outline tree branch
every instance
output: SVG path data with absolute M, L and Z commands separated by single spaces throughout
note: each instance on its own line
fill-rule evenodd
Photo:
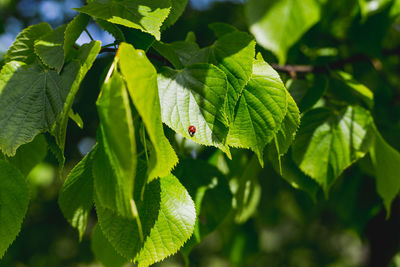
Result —
M 290 65 L 292 64 L 285 65 L 281 65 L 273 63 L 271 65 L 275 70 L 289 73 L 290 75 L 295 77 L 297 73 L 318 73 L 327 72 L 333 69 L 342 69 L 345 65 L 359 62 L 370 61 L 374 60 L 365 55 L 361 54 L 357 54 L 344 59 L 342 59 L 323 65 L 315 65 L 317 66 L 309 65 Z M 382 55 L 387 56 L 400 55 L 400 46 L 395 48 L 382 51 Z
M 361 54 L 357 54 L 346 58 L 342 59 L 323 65 L 298 65 L 294 64 L 280 65 L 272 62 L 271 66 L 276 70 L 282 72 L 286 72 L 295 78 L 297 73 L 325 73 L 330 71 L 328 70 L 340 69 L 344 67 L 345 65 L 350 64 L 367 61 L 372 61 L 374 60 L 365 55 Z M 173 65 L 165 58 L 159 55 L 151 53 L 147 53 L 148 57 L 163 62 L 171 67 Z M 382 55 L 387 56 L 396 55 L 400 55 L 400 47 L 396 47 L 396 48 L 384 50 L 382 51 Z M 107 47 L 103 47 L 100 51 L 100 53 L 111 52 L 116 52 L 116 48 Z

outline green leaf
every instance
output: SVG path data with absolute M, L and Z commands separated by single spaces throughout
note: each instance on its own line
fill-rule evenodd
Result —
M 9 163 L 10 163 L 16 167 L 21 171 L 24 176 L 28 175 L 31 170 L 39 163 L 44 160 L 44 159 L 47 154 L 47 144 L 45 139 L 43 135 L 37 135 L 33 140 L 33 141 L 18 148 L 18 149 L 14 157 L 8 158 Z
M 48 23 L 41 23 L 39 24 L 33 25 L 26 28 L 18 35 L 14 43 L 9 49 L 4 57 L 6 63 L 12 61 L 19 61 L 24 62 L 28 64 L 34 63 L 36 59 L 36 55 L 34 53 L 34 41 L 47 33 L 53 31 Z
M 80 84 L 86 74 L 92 66 L 101 48 L 101 45 L 100 41 L 92 41 L 91 43 L 82 45 L 79 49 L 75 59 L 69 64 L 75 64 L 75 68 L 79 63 L 79 68 L 74 75 L 74 80 L 70 80 L 71 84 L 70 89 L 63 105 L 62 111 L 56 123 L 52 129 L 52 132 L 56 138 L 57 143 L 61 150 L 64 151 L 64 146 L 68 120 L 72 111 L 72 105 L 74 101 L 76 95 L 80 87 Z M 66 65 L 61 76 L 69 71 L 69 65 Z
M 60 191 L 58 202 L 61 210 L 64 216 L 71 225 L 79 231 L 79 238 L 81 241 L 86 228 L 88 217 L 93 205 L 93 179 L 92 172 L 93 156 L 96 150 L 95 146 L 72 170 L 67 177 Z
M 7 155 L 13 156 L 20 145 L 30 142 L 38 133 L 52 130 L 54 124 L 58 119 L 62 122 L 65 115 L 65 129 L 68 118 L 69 110 L 70 105 L 82 79 L 92 64 L 100 48 L 99 42 L 92 42 L 92 43 L 81 47 L 78 52 L 78 58 L 65 65 L 63 72 L 60 74 L 53 70 L 48 70 L 38 61 L 30 65 L 26 65 L 20 62 L 13 61 L 4 65 L 0 73 L 0 105 L 3 107 L 0 112 L 0 147 Z M 62 145 L 65 138 L 65 131 L 62 140 Z
M 252 216 L 253 216 L 256 211 L 261 198 L 261 187 L 258 181 L 258 175 L 261 171 L 261 167 L 257 162 L 256 156 L 255 158 L 254 154 L 241 171 L 241 173 L 238 179 L 238 185 L 236 190 L 234 193 L 234 197 L 236 205 L 234 206 L 235 210 L 235 222 L 239 224 L 244 223 Z
M 350 106 L 341 112 L 337 113 L 325 108 L 319 108 L 308 111 L 302 118 L 300 129 L 297 134 L 296 139 L 293 145 L 292 154 L 293 159 L 299 168 L 305 173 L 317 181 L 323 188 L 327 195 L 330 187 L 339 175 L 354 162 L 365 155 L 369 148 L 371 141 L 371 134 L 369 128 L 372 122 L 372 118 L 368 111 L 358 106 Z
M 276 143 L 279 150 L 279 155 L 283 155 L 287 152 L 295 137 L 298 128 L 300 124 L 300 113 L 296 103 L 287 91 L 287 111 L 286 115 L 281 124 L 281 126 L 276 135 Z
M 0 159 L 0 258 L 2 258 L 4 254 L 12 242 L 13 242 L 20 231 L 23 219 L 27 211 L 29 200 L 29 188 L 24 177 L 16 168 L 4 161 Z
M 185 246 L 184 249 L 186 252 L 190 252 L 191 248 L 202 241 L 205 236 L 214 231 L 219 226 L 229 213 L 231 211 L 232 201 L 232 196 L 227 179 L 219 172 L 217 168 L 201 160 L 186 159 L 180 163 L 174 172 L 194 200 L 198 217 L 195 225 L 194 234 L 190 240 Z
M 399 174 L 400 172 L 400 152 L 396 150 L 387 143 L 376 128 L 375 124 L 374 127 L 375 139 L 370 151 L 371 158 L 375 168 L 377 193 L 382 197 L 384 204 L 387 211 L 387 218 L 390 216 L 391 204 L 394 199 L 398 194 L 400 190 Z
M 228 139 L 228 144 L 234 147 L 249 148 L 255 152 L 259 159 L 261 166 L 263 166 L 263 151 L 265 146 L 269 143 L 280 128 L 283 120 L 287 112 L 287 92 L 279 76 L 271 66 L 261 59 L 254 60 L 253 73 L 250 80 L 243 91 L 238 103 L 236 116 L 229 130 Z
M 270 161 L 275 172 L 279 175 L 285 180 L 294 188 L 301 190 L 305 192 L 316 202 L 318 192 L 320 187 L 312 178 L 304 174 L 296 165 L 291 157 L 291 155 L 289 152 L 287 155 L 283 156 L 278 159 L 279 156 L 275 148 L 272 145 L 268 150 L 268 158 Z
M 96 207 L 100 226 L 104 234 L 109 241 L 118 252 L 125 257 L 139 263 L 139 266 L 148 266 L 165 258 L 177 252 L 184 243 L 192 235 L 195 223 L 195 206 L 187 191 L 179 182 L 177 178 L 171 175 L 159 179 L 155 179 L 146 186 L 143 202 L 138 205 L 139 214 L 143 227 L 143 232 L 146 240 L 142 243 L 140 242 L 138 229 L 135 220 L 121 217 L 114 213 L 110 210 L 102 207 L 96 203 Z
M 235 108 L 236 105 L 244 87 L 248 82 L 252 74 L 254 55 L 255 57 L 255 42 L 251 36 L 246 33 L 236 31 L 222 36 L 210 47 L 203 48 L 191 61 L 191 63 L 209 63 L 214 64 L 226 74 L 228 83 L 227 100 L 225 111 L 230 122 L 233 120 Z
M 115 0 L 95 0 L 80 8 L 74 8 L 79 12 L 87 14 L 95 18 L 99 18 L 113 23 L 122 25 L 140 30 L 152 34 L 158 41 L 160 38 L 160 28 L 164 20 L 167 18 L 171 8 L 171 4 L 169 0 L 138 0 L 134 1 L 126 0 L 119 1 Z
M 73 47 L 74 46 L 76 41 L 82 33 L 89 23 L 90 17 L 85 14 L 78 14 L 67 26 L 64 33 L 63 47 L 64 53 L 64 58 L 66 58 L 69 52 Z
M 287 53 L 290 47 L 294 45 L 309 28 L 319 21 L 320 17 L 320 8 L 317 0 L 273 0 L 269 1 L 249 0 L 246 5 L 246 14 L 250 30 L 256 38 L 258 44 L 271 51 L 278 57 L 280 65 L 286 63 Z
M 112 35 L 118 43 L 124 41 L 125 41 L 125 37 L 122 31 L 119 27 L 119 25 L 114 24 L 102 19 L 94 19 L 97 24 L 103 29 Z
M 164 57 L 177 69 L 181 69 L 185 66 L 189 66 L 194 56 L 196 56 L 200 49 L 197 43 L 189 41 L 179 41 L 171 43 L 164 43 L 159 41 L 153 43 L 153 47 L 158 53 Z
M 188 2 L 188 0 L 170 0 L 172 5 L 170 14 L 169 15 L 165 21 L 163 27 L 165 27 L 165 28 L 173 25 L 183 13 Z
M 125 79 L 130 97 L 144 124 L 155 152 L 150 154 L 150 164 L 148 168 L 149 175 L 148 182 L 157 177 L 166 176 L 177 163 L 178 159 L 174 151 L 167 138 L 165 137 L 161 118 L 161 114 L 160 101 L 157 84 L 157 74 L 155 68 L 147 58 L 144 52 L 140 50 L 136 50 L 130 45 L 124 43 L 120 45 L 118 52 L 118 61 L 121 72 Z
M 196 37 L 194 32 L 190 31 L 189 31 L 186 36 L 185 39 L 186 42 L 191 42 L 196 43 Z
M 358 1 L 363 19 L 365 19 L 369 16 L 374 14 L 380 11 L 389 5 L 394 1 L 392 0 L 358 0 Z
M 96 152 L 93 156 L 93 164 L 92 166 L 94 182 L 94 186 L 98 205 L 100 205 L 116 212 L 120 209 L 124 210 L 123 209 L 125 202 L 123 198 L 125 193 L 124 191 L 124 186 L 120 184 L 120 181 L 118 181 L 116 175 L 106 154 L 103 147 L 102 142 L 101 131 L 99 131 L 98 136 L 98 144 Z M 125 188 L 128 192 L 129 190 L 128 185 Z M 133 180 L 128 183 L 132 184 Z M 119 205 L 121 208 L 116 207 Z M 121 199 L 117 198 L 121 196 Z
M 68 25 L 63 25 L 46 34 L 37 40 L 35 42 L 34 49 L 35 47 L 35 52 L 40 58 L 45 65 L 51 68 L 56 69 L 59 74 L 64 64 L 64 51 L 63 47 L 64 41 L 64 33 Z
M 49 150 L 54 156 L 58 162 L 59 166 L 59 173 L 61 174 L 62 171 L 64 167 L 65 161 L 64 151 L 59 147 L 54 137 L 55 136 L 53 136 L 49 134 L 44 134 Z
M 394 19 L 400 15 L 400 1 L 398 0 L 393 0 L 393 2 L 390 12 L 390 16 Z
M 230 24 L 217 22 L 218 23 L 213 23 L 208 25 L 208 26 L 214 33 L 217 38 L 220 38 L 225 35 L 231 33 L 239 31 L 236 28 Z
M 332 79 L 330 87 L 331 88 L 330 92 L 336 97 L 345 101 L 351 104 L 355 104 L 359 102 L 358 99 L 361 99 L 364 104 L 370 109 L 372 109 L 374 105 L 374 96 L 372 91 L 364 85 L 355 80 L 351 75 L 345 72 L 341 71 L 337 71 L 332 73 L 332 77 L 335 79 Z
M 92 234 L 91 244 L 91 248 L 97 260 L 99 260 L 104 266 L 109 267 L 120 267 L 124 265 L 128 260 L 117 253 L 110 243 L 106 238 L 97 224 L 93 229 Z
M 178 69 L 182 69 L 184 67 L 177 53 L 171 44 L 160 42 L 162 41 L 157 41 L 153 43 L 152 46 L 157 52 L 165 58 L 172 64 L 174 68 Z
M 97 107 L 100 120 L 100 138 L 99 143 L 102 148 L 99 152 L 103 151 L 109 163 L 114 175 L 115 181 L 115 194 L 113 202 L 101 202 L 102 206 L 111 207 L 124 217 L 136 217 L 135 210 L 131 207 L 133 200 L 133 193 L 135 182 L 135 176 L 137 160 L 136 148 L 135 131 L 133 123 L 132 112 L 130 107 L 129 96 L 123 80 L 119 73 L 115 72 L 110 78 L 104 82 L 99 98 L 97 101 Z M 98 164 L 107 165 L 101 162 L 96 159 L 94 164 L 96 179 L 95 177 L 96 187 L 103 186 L 101 176 L 104 174 L 99 174 L 97 170 L 105 167 Z M 100 200 L 106 199 L 99 195 Z
M 286 82 L 286 86 L 297 104 L 300 111 L 304 112 L 312 108 L 320 99 L 325 92 L 328 87 L 329 81 L 326 75 L 313 75 L 311 79 L 304 80 L 296 79 L 291 79 Z
M 74 113 L 72 109 L 71 109 L 69 113 L 69 118 L 73 120 L 77 126 L 81 129 L 83 129 L 84 125 L 83 121 L 79 114 L 78 113 Z
M 158 77 L 159 90 L 161 107 L 162 121 L 176 132 L 200 144 L 218 147 L 230 156 L 229 149 L 225 144 L 226 136 L 228 131 L 224 114 L 224 106 L 227 87 L 226 77 L 224 73 L 216 67 L 210 64 L 194 64 L 179 71 L 164 67 Z M 188 129 L 191 125 L 197 128 L 194 137 L 189 136 Z

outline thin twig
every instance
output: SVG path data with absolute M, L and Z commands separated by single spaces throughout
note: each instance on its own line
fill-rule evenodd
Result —
M 363 54 L 357 54 L 349 57 L 328 63 L 324 65 L 301 65 L 293 64 L 281 65 L 274 63 L 270 64 L 275 70 L 289 73 L 294 79 L 297 73 L 325 73 L 330 71 L 328 70 L 338 69 L 342 69 L 346 65 L 361 62 L 374 60 Z M 165 58 L 159 55 L 151 53 L 147 53 L 148 57 L 162 62 L 167 65 L 172 66 L 172 64 Z M 400 55 L 400 47 L 395 48 L 381 51 L 383 56 Z M 116 49 L 108 47 L 103 47 L 100 51 L 100 53 L 109 52 L 116 52 Z
M 91 40 L 91 41 L 95 40 L 93 38 L 87 29 L 85 28 L 84 30 L 87 34 Z

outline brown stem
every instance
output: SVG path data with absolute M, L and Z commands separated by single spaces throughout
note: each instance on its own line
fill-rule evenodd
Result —
M 342 69 L 345 65 L 359 62 L 370 61 L 374 60 L 363 54 L 357 54 L 346 58 L 342 59 L 323 65 L 315 65 L 317 66 L 309 65 L 299 65 L 293 64 L 281 65 L 274 63 L 270 64 L 275 70 L 289 73 L 292 77 L 296 79 L 297 73 L 323 73 L 328 72 L 333 69 Z M 396 48 L 384 50 L 382 51 L 382 55 L 387 56 L 396 55 L 400 55 L 400 47 L 396 47 Z M 163 62 L 168 65 L 172 65 L 168 60 L 161 56 L 153 53 L 148 53 L 148 57 Z M 100 50 L 100 53 L 109 52 L 115 52 L 116 50 L 115 48 L 105 47 Z

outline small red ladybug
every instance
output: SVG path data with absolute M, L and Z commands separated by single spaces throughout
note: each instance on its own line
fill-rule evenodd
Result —
M 193 137 L 196 132 L 196 130 L 195 126 L 191 125 L 190 127 L 189 125 L 188 132 L 191 137 Z

